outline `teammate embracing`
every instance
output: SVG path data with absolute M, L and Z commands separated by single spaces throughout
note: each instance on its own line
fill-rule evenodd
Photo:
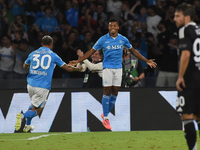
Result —
M 103 51 L 104 56 L 103 63 L 103 71 L 102 75 L 103 83 L 103 87 L 104 87 L 102 100 L 103 112 L 102 116 L 103 120 L 103 126 L 107 129 L 111 129 L 111 127 L 108 116 L 109 113 L 113 107 L 115 103 L 121 83 L 122 77 L 122 62 L 123 46 L 127 47 L 136 57 L 144 61 L 151 67 L 156 67 L 156 63 L 152 60 L 148 60 L 142 56 L 139 52 L 135 50 L 129 42 L 127 38 L 118 33 L 119 28 L 118 21 L 115 19 L 110 19 L 108 23 L 108 27 L 109 33 L 105 34 L 104 36 L 100 37 L 93 47 L 92 49 L 85 53 L 85 55 L 79 59 L 75 61 L 71 61 L 70 63 L 71 65 L 75 65 L 80 62 L 81 62 L 89 57 L 97 50 L 102 49 Z
M 179 45 L 178 45 L 180 52 L 180 63 L 179 76 L 176 85 L 178 92 L 177 104 L 176 108 L 177 112 L 182 114 L 181 118 L 184 125 L 185 131 L 185 136 L 189 149 L 190 150 L 197 150 L 196 136 L 196 132 L 194 124 L 194 120 L 196 120 L 198 124 L 200 130 L 200 28 L 193 22 L 195 15 L 195 9 L 192 5 L 186 4 L 180 4 L 176 9 L 174 20 L 177 27 L 181 27 L 179 30 Z
M 42 47 L 30 53 L 23 66 L 25 69 L 29 69 L 29 73 L 27 77 L 27 83 L 28 81 L 27 89 L 31 100 L 31 104 L 27 111 L 24 113 L 18 113 L 17 116 L 17 120 L 15 126 L 15 130 L 18 131 L 21 127 L 22 123 L 22 119 L 25 118 L 26 120 L 26 124 L 24 128 L 23 129 L 24 132 L 28 132 L 33 130 L 34 128 L 35 127 L 31 125 L 31 122 L 32 118 L 40 114 L 46 103 L 48 97 L 49 91 L 51 88 L 52 77 L 55 66 L 56 65 L 67 71 L 80 71 L 81 68 L 78 68 L 67 65 L 61 59 L 57 54 L 50 50 L 52 48 L 53 44 L 53 39 L 49 36 L 47 35 L 42 38 Z

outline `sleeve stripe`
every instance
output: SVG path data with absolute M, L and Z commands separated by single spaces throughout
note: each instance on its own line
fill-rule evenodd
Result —
M 184 37 L 184 31 L 185 27 L 181 27 L 183 28 L 179 29 L 179 39 L 185 38 Z

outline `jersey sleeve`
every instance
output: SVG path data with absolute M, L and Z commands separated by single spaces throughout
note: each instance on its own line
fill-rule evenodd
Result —
M 94 44 L 93 49 L 98 50 L 100 50 L 102 48 L 103 42 L 103 38 L 101 38 L 103 37 L 99 38 L 97 42 Z
M 124 46 L 128 49 L 130 49 L 132 46 L 129 41 L 125 36 L 124 38 L 125 41 Z
M 196 34 L 195 32 L 192 28 L 188 27 L 184 28 L 186 27 L 182 27 L 179 31 L 179 44 L 178 46 L 180 51 L 187 50 L 192 51 L 192 48 L 193 40 L 192 40 L 195 36 L 196 38 Z
M 54 55 L 54 63 L 60 67 L 61 67 L 66 63 L 63 61 L 62 60 L 55 52 Z

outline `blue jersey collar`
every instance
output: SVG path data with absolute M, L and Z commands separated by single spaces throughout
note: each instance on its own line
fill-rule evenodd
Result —
M 40 48 L 48 50 L 50 49 L 47 47 L 43 47 L 43 46 Z
M 115 37 L 110 36 L 109 31 L 107 34 L 107 37 L 112 37 L 110 38 L 116 39 L 119 35 L 119 34 L 118 32 L 117 37 L 113 38 Z

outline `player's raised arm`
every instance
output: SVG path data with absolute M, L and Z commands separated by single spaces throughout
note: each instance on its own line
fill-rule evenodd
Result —
M 152 67 L 155 68 L 157 64 L 153 61 L 156 59 L 151 59 L 149 60 L 144 57 L 136 50 L 132 47 L 131 46 L 130 50 L 134 56 L 135 56 L 145 62 L 152 68 Z
M 70 61 L 69 65 L 70 65 L 74 66 L 86 59 L 90 57 L 96 50 L 92 48 L 93 49 L 91 49 L 85 53 L 82 57 L 77 60 Z
M 82 67 L 81 66 L 77 67 L 72 66 L 68 64 L 64 64 L 61 68 L 69 72 L 77 71 L 81 71 L 82 69 Z

